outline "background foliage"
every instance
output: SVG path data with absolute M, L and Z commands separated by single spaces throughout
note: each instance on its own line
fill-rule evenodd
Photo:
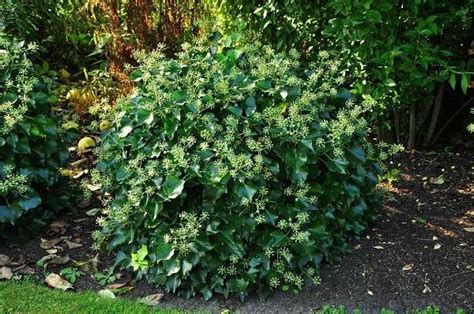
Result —
M 51 81 L 48 77 L 44 76 L 48 70 L 46 64 L 35 72 L 27 54 L 35 49 L 34 45 L 28 45 L 23 41 L 16 40 L 0 30 L 0 161 L 0 223 L 5 222 L 13 223 L 20 217 L 41 205 L 42 201 L 42 194 L 57 182 L 59 177 L 59 168 L 66 162 L 67 152 L 64 144 L 68 137 L 60 131 L 57 125 L 58 120 L 50 111 L 50 104 L 55 102 L 57 98 L 49 92 Z
M 310 60 L 319 49 L 334 51 L 344 61 L 353 92 L 359 95 L 370 94 L 377 102 L 377 107 L 373 110 L 371 120 L 376 127 L 378 139 L 406 144 L 411 149 L 417 144 L 432 144 L 434 133 L 444 128 L 438 120 L 440 110 L 448 116 L 454 114 L 457 110 L 441 110 L 448 80 L 451 86 L 466 94 L 473 68 L 473 61 L 467 56 L 473 33 L 472 22 L 474 1 L 416 1 L 362 0 L 354 1 L 336 0 L 316 1 L 294 0 L 256 0 L 252 1 L 224 1 L 222 6 L 227 15 L 244 22 L 249 29 L 262 33 L 262 38 L 279 50 L 285 51 L 296 46 Z

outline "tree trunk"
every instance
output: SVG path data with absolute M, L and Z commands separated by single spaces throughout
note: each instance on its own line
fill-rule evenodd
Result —
M 438 89 L 437 94 L 435 100 L 434 106 L 430 123 L 425 139 L 423 143 L 424 146 L 428 146 L 430 143 L 436 127 L 438 120 L 440 110 L 442 103 L 444 92 L 445 87 L 445 83 L 443 83 Z
M 394 109 L 394 117 L 395 131 L 395 135 L 396 143 L 399 144 L 401 143 L 400 136 L 400 114 L 397 108 L 395 111 Z
M 409 129 L 409 133 L 407 146 L 407 150 L 413 150 L 415 145 L 416 135 L 416 106 L 417 105 L 413 104 L 410 106 L 410 110 Z

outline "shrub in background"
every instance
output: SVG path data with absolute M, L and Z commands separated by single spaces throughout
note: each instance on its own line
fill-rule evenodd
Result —
M 241 0 L 230 1 L 222 0 L 221 12 L 228 17 L 226 23 L 231 23 L 238 19 L 246 24 L 249 29 L 259 33 L 266 42 L 282 52 L 295 47 L 309 59 L 320 49 L 335 51 L 340 57 L 350 77 L 349 82 L 355 95 L 369 94 L 378 101 L 371 114 L 370 123 L 377 127 L 377 138 L 405 144 L 410 150 L 417 144 L 433 144 L 443 130 L 443 123 L 449 121 L 453 106 L 450 101 L 443 101 L 444 90 L 448 88 L 448 84 L 466 94 L 473 71 L 473 60 L 466 55 L 472 40 L 474 0 L 452 0 L 444 1 L 430 0 L 418 1 L 362 0 Z
M 47 79 L 36 75 L 32 64 L 26 55 L 35 49 L 35 45 L 28 45 L 24 42 L 13 39 L 0 29 L 0 223 L 8 222 L 13 223 L 23 215 L 30 212 L 40 206 L 43 200 L 42 195 L 59 180 L 59 167 L 64 164 L 68 154 L 63 142 L 70 136 L 62 133 L 57 126 L 57 119 L 50 114 L 50 104 L 56 100 L 49 92 Z
M 226 296 L 232 293 L 245 297 L 252 289 L 265 293 L 273 289 L 300 290 L 307 279 L 319 283 L 318 268 L 321 260 L 333 260 L 348 250 L 347 240 L 350 236 L 361 233 L 375 217 L 381 199 L 375 190 L 379 168 L 365 152 L 367 144 L 367 126 L 362 114 L 374 105 L 369 97 L 361 104 L 355 104 L 347 91 L 338 88 L 344 80 L 339 71 L 339 62 L 322 51 L 317 62 L 301 69 L 295 50 L 288 55 L 275 53 L 272 49 L 254 42 L 250 45 L 243 44 L 238 34 L 223 38 L 214 33 L 213 42 L 186 46 L 176 59 L 167 59 L 161 51 L 138 56 L 142 63 L 131 75 L 137 86 L 134 96 L 118 103 L 112 129 L 104 137 L 94 178 L 101 183 L 106 196 L 104 216 L 98 220 L 103 230 L 94 234 L 99 243 L 106 243 L 108 248 L 117 252 L 116 264 L 128 267 L 171 292 L 187 297 L 201 294 L 208 300 L 215 292 Z

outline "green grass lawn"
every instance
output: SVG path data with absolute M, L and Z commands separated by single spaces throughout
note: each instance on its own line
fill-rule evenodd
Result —
M 179 313 L 179 311 L 164 310 L 154 309 L 146 305 L 128 300 L 118 299 L 108 299 L 100 296 L 96 293 L 90 292 L 64 292 L 56 290 L 52 290 L 29 282 L 0 282 L 0 313 L 102 313 Z
M 96 293 L 92 292 L 65 292 L 57 290 L 53 290 L 30 282 L 20 282 L 10 281 L 8 282 L 0 282 L 0 313 L 90 313 L 99 314 L 106 313 L 179 313 L 181 311 L 173 310 L 166 310 L 153 308 L 146 305 L 129 300 L 121 299 L 108 299 L 100 296 Z M 361 314 L 361 311 L 348 311 L 341 307 L 331 307 L 327 306 L 315 311 L 316 314 L 346 314 L 348 313 Z M 440 314 L 440 311 L 436 308 L 429 307 L 424 309 L 412 311 L 413 314 Z M 382 309 L 380 314 L 393 314 L 393 311 Z M 454 314 L 462 314 L 466 313 L 462 309 L 458 309 Z M 222 313 L 231 313 L 231 311 L 223 310 Z

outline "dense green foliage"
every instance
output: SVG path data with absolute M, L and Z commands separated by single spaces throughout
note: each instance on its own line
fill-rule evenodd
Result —
M 245 22 L 249 28 L 262 35 L 267 42 L 280 50 L 286 51 L 290 48 L 296 48 L 304 52 L 305 56 L 310 59 L 323 49 L 337 53 L 344 63 L 354 94 L 361 95 L 368 94 L 378 101 L 372 113 L 372 124 L 382 129 L 390 129 L 394 140 L 406 144 L 411 148 L 417 143 L 431 144 L 435 130 L 439 129 L 438 118 L 440 109 L 436 107 L 435 95 L 437 88 L 443 88 L 442 82 L 449 82 L 452 87 L 459 86 L 462 92 L 466 93 L 470 76 L 474 68 L 474 63 L 466 55 L 472 36 L 472 26 L 474 7 L 474 0 L 452 1 L 427 0 L 423 1 L 359 0 L 355 1 L 339 0 L 268 0 L 222 2 L 225 14 L 229 15 L 227 23 L 231 23 L 233 17 Z M 383 138 L 379 131 L 379 139 Z
M 86 1 L 79 0 L 4 0 L 0 5 L 0 23 L 5 27 L 5 31 L 26 42 L 35 42 L 39 48 L 36 55 L 42 56 L 52 63 L 78 68 L 98 61 L 98 55 L 89 55 L 95 50 L 100 50 L 103 45 L 101 38 L 94 40 L 93 23 L 89 21 L 83 9 Z
M 27 45 L 8 36 L 0 30 L 0 223 L 5 222 L 14 223 L 19 217 L 36 208 L 42 203 L 41 193 L 46 191 L 58 181 L 59 169 L 65 162 L 67 155 L 67 151 L 64 146 L 65 137 L 57 127 L 57 119 L 50 114 L 50 104 L 55 101 L 55 97 L 49 93 L 47 79 L 35 74 L 33 67 L 26 54 L 34 49 L 34 45 Z
M 141 64 L 131 75 L 138 85 L 134 96 L 118 104 L 112 130 L 104 136 L 94 177 L 110 197 L 106 202 L 105 217 L 99 220 L 103 230 L 94 234 L 100 242 L 105 241 L 109 249 L 119 251 L 116 263 L 132 268 L 169 291 L 189 298 L 200 292 L 207 300 L 215 293 L 246 295 L 257 288 L 263 294 L 271 289 L 300 290 L 307 278 L 319 283 L 318 265 L 323 259 L 332 260 L 348 250 L 346 242 L 350 234 L 360 234 L 374 218 L 380 199 L 374 189 L 378 179 L 378 166 L 366 154 L 367 126 L 362 114 L 374 105 L 369 97 L 361 104 L 353 103 L 347 90 L 337 88 L 345 81 L 339 70 L 339 62 L 322 51 L 317 62 L 301 68 L 298 52 L 292 51 L 289 55 L 279 54 L 255 41 L 250 45 L 242 45 L 237 34 L 222 38 L 216 33 L 212 42 L 194 46 L 186 45 L 176 59 L 168 59 L 159 51 L 139 57 Z

